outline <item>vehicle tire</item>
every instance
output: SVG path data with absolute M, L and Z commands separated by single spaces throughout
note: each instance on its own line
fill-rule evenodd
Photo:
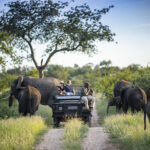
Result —
M 54 128 L 55 128 L 59 127 L 60 123 L 60 119 L 56 117 L 54 117 L 53 120 Z
M 84 123 L 88 124 L 89 128 L 91 125 L 91 116 L 90 115 L 83 118 Z

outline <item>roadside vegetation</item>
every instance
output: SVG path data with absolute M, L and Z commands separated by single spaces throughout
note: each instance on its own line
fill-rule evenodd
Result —
M 105 118 L 105 122 L 104 125 L 107 132 L 111 134 L 111 136 L 118 140 L 123 146 L 125 150 L 149 150 L 150 144 L 150 126 L 147 119 L 147 128 L 145 132 L 144 127 L 143 118 L 143 112 L 142 114 L 141 112 L 134 115 L 130 115 L 132 114 L 130 113 L 126 115 L 123 114 L 113 115 Z
M 144 116 L 143 112 L 140 112 L 133 115 L 131 114 L 130 109 L 127 114 L 124 114 L 121 110 L 120 112 L 116 112 L 116 110 L 115 106 L 110 107 L 108 115 L 106 112 L 107 105 L 107 101 L 106 97 L 99 97 L 97 100 L 97 109 L 100 120 L 100 123 L 105 129 L 109 134 L 111 137 L 112 142 L 119 143 L 120 143 L 124 150 L 149 150 L 150 142 L 150 125 L 147 117 L 147 128 L 145 132 L 144 128 Z
M 15 118 L 17 119 L 12 118 L 5 120 L 0 120 L 0 149 L 3 150 L 31 150 L 34 145 L 36 140 L 39 139 L 39 133 L 40 135 L 43 133 L 47 130 L 47 126 L 45 125 L 44 121 L 41 117 L 35 116 L 33 117 L 25 117 Z
M 85 137 L 88 130 L 88 126 L 78 119 L 71 119 L 73 120 L 69 120 L 66 124 L 64 128 L 63 144 L 63 149 L 66 150 L 81 150 L 81 140 Z

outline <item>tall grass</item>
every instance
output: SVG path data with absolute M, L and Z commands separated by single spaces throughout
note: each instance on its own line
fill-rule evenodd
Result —
M 48 106 L 44 105 L 40 105 L 38 111 L 34 114 L 40 116 L 44 119 L 44 120 L 47 126 L 51 127 L 53 123 L 52 114 L 52 109 Z
M 85 134 L 88 130 L 88 126 L 84 124 L 83 123 L 83 122 L 78 119 L 71 119 L 73 120 L 69 120 L 65 126 L 64 129 L 64 134 L 63 149 L 66 150 L 81 150 L 81 139 L 85 137 Z
M 0 150 L 31 150 L 34 144 L 35 144 L 35 140 L 41 132 L 45 132 L 43 131 L 47 129 L 47 127 L 44 123 L 43 119 L 41 117 L 35 116 L 37 117 L 22 117 L 15 119 L 11 118 L 6 120 L 0 120 Z
M 104 125 L 107 131 L 113 136 L 117 137 L 120 143 L 121 142 L 123 145 L 124 149 L 129 150 L 149 150 L 150 148 L 150 126 L 147 120 L 147 128 L 144 132 L 143 113 L 138 113 L 134 115 L 129 114 L 125 115 L 123 114 L 110 116 L 105 119 L 105 123 Z

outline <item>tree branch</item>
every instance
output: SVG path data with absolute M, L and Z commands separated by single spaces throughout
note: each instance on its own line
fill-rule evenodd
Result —
M 43 64 L 44 69 L 48 64 L 49 63 L 52 56 L 57 53 L 60 52 L 65 51 L 63 52 L 68 51 L 73 51 L 77 49 L 77 48 L 81 46 L 79 43 L 76 47 L 74 47 L 71 49 L 67 48 L 67 47 L 60 49 L 57 50 L 56 47 L 57 49 L 57 43 L 55 49 L 52 53 L 51 52 L 47 59 L 44 65 Z
M 36 60 L 35 59 L 33 47 L 32 46 L 30 40 L 31 41 L 30 37 L 29 36 L 30 41 L 28 41 L 25 37 L 22 37 L 27 43 L 29 46 L 31 53 L 31 57 L 37 69 L 38 69 L 39 66 L 38 65 Z

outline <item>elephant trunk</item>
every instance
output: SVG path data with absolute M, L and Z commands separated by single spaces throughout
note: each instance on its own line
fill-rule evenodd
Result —
M 107 115 L 108 113 L 109 107 L 110 105 L 108 103 L 107 108 Z
M 11 94 L 9 97 L 9 107 L 13 106 L 12 105 L 14 96 Z

